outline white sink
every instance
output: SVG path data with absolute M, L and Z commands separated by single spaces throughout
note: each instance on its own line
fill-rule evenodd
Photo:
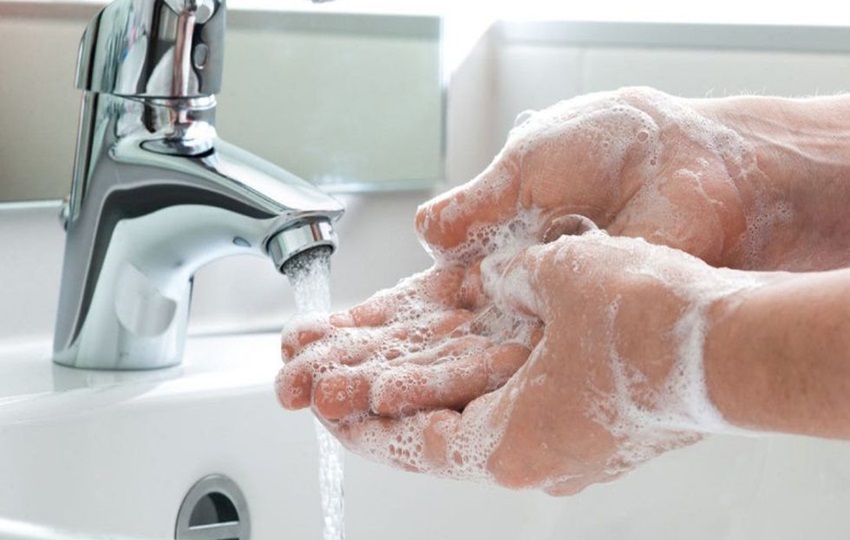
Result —
M 247 499 L 254 540 L 321 539 L 316 447 L 310 414 L 285 412 L 276 403 L 272 384 L 279 364 L 277 334 L 190 338 L 183 366 L 164 371 L 133 373 L 79 371 L 51 364 L 47 343 L 19 346 L 0 351 L 0 517 L 58 530 L 81 533 L 79 537 L 172 539 L 180 502 L 194 483 L 208 474 L 224 474 L 236 482 Z M 346 457 L 346 504 L 348 540 L 451 540 L 486 538 L 510 540 L 668 538 L 673 539 L 832 538 L 846 526 L 846 508 L 850 506 L 850 453 L 846 444 L 794 438 L 768 439 L 716 438 L 691 448 L 669 454 L 614 484 L 595 487 L 572 499 L 553 499 L 539 494 L 510 492 L 491 487 L 438 480 L 373 465 L 350 455 Z M 0 519 L 0 538 L 12 537 L 3 527 Z M 65 538 L 56 533 L 43 538 Z
M 217 472 L 235 480 L 248 499 L 254 538 L 283 538 L 284 529 L 303 531 L 292 538 L 317 538 L 320 519 L 312 425 L 308 414 L 285 414 L 276 404 L 272 385 L 278 365 L 276 335 L 254 335 L 237 338 L 190 339 L 183 366 L 161 371 L 127 373 L 82 371 L 51 364 L 47 345 L 19 348 L 0 364 L 0 516 L 55 527 L 62 530 L 157 539 L 173 538 L 178 509 L 189 488 L 200 478 Z

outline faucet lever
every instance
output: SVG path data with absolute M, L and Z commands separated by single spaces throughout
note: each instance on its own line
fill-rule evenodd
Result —
M 226 17 L 225 0 L 116 0 L 104 8 L 88 25 L 82 37 L 77 65 L 76 86 L 82 90 L 128 97 L 187 98 L 213 95 L 220 91 L 222 75 Z

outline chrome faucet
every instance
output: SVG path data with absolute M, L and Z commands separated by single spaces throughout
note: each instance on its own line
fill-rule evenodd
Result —
M 303 180 L 218 138 L 215 129 L 215 97 L 221 83 L 226 10 L 224 0 L 117 0 L 103 9 L 89 24 L 81 40 L 76 83 L 83 93 L 71 195 L 63 213 L 67 234 L 54 346 L 54 362 L 73 367 L 101 369 L 151 369 L 177 365 L 182 358 L 194 273 L 206 263 L 230 254 L 266 254 L 282 273 L 288 261 L 313 248 L 337 246 L 333 223 L 344 212 L 341 204 Z

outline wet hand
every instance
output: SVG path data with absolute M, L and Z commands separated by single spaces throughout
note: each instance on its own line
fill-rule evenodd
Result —
M 684 100 L 647 88 L 628 88 L 614 92 L 589 95 L 566 101 L 530 115 L 512 131 L 505 146 L 488 168 L 474 180 L 422 206 L 415 219 L 423 241 L 439 260 L 468 261 L 489 253 L 496 244 L 492 239 L 515 221 L 531 226 L 538 241 L 574 232 L 575 221 L 564 217 L 579 214 L 614 235 L 646 238 L 650 242 L 680 249 L 716 266 L 768 269 L 773 262 L 766 259 L 765 244 L 771 239 L 773 251 L 779 249 L 772 235 L 776 226 L 788 220 L 793 209 L 780 188 L 762 173 L 753 144 L 712 114 L 711 118 L 700 113 L 698 100 Z
M 523 363 L 515 375 L 496 391 L 486 392 L 485 385 L 466 388 L 463 381 L 485 380 L 492 372 L 484 362 L 471 362 L 462 377 L 449 362 L 430 364 L 432 373 L 411 390 L 408 365 L 385 365 L 363 378 L 366 385 L 380 379 L 393 403 L 403 401 L 414 395 L 429 396 L 419 411 L 411 412 L 392 407 L 337 421 L 324 417 L 329 429 L 352 451 L 390 465 L 446 477 L 487 481 L 513 488 L 535 488 L 559 495 L 573 494 L 594 483 L 609 481 L 656 455 L 697 441 L 706 433 L 726 430 L 726 425 L 707 397 L 702 362 L 702 340 L 707 310 L 713 302 L 762 283 L 764 275 L 715 269 L 687 254 L 634 239 L 612 238 L 599 232 L 577 237 L 564 237 L 547 245 L 531 247 L 508 259 L 496 256 L 491 262 L 500 279 L 486 281 L 485 289 L 496 305 L 509 307 L 543 323 L 542 336 L 526 361 L 521 353 L 508 363 Z M 446 380 L 458 385 L 446 389 Z
M 405 280 L 393 289 L 381 292 L 366 302 L 344 313 L 294 322 L 284 333 L 282 348 L 285 364 L 277 378 L 278 397 L 285 408 L 296 409 L 312 406 L 321 417 L 334 420 L 360 414 L 398 415 L 435 407 L 461 407 L 477 396 L 500 387 L 525 362 L 531 349 L 540 337 L 540 322 L 535 318 L 503 310 L 484 292 L 479 265 L 436 267 Z

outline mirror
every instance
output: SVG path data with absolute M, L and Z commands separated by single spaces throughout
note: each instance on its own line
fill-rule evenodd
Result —
M 443 179 L 444 159 L 445 104 L 441 62 L 441 22 L 439 17 L 423 15 L 370 15 L 343 13 L 232 10 L 228 14 L 228 31 L 222 92 L 218 95 L 217 126 L 219 136 L 334 192 L 426 188 Z M 98 7 L 84 4 L 0 3 L 0 160 L 0 202 L 64 198 L 69 193 L 81 92 L 74 87 L 77 47 L 84 28 Z

